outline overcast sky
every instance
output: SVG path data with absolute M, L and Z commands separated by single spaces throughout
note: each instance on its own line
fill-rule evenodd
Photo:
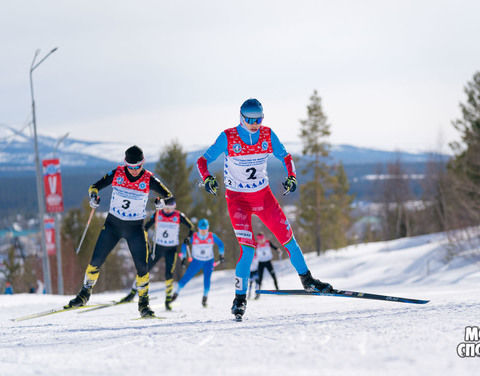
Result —
M 331 143 L 374 147 L 379 149 L 436 150 L 458 137 L 450 122 L 460 116 L 458 104 L 466 99 L 462 88 L 480 68 L 480 1 L 420 1 L 359 1 L 302 1 L 227 1 L 120 1 L 2 0 L 0 16 L 0 123 L 19 127 L 31 116 L 28 72 L 35 50 L 41 48 L 41 57 L 54 47 L 59 49 L 42 63 L 34 73 L 38 132 L 59 136 L 69 132 L 71 138 L 164 145 L 175 138 L 186 146 L 211 144 L 223 129 L 238 125 L 240 103 L 252 96 L 264 104 L 265 125 L 272 127 L 283 142 L 298 140 L 299 120 L 306 118 L 306 106 L 314 89 L 318 90 L 331 126 Z

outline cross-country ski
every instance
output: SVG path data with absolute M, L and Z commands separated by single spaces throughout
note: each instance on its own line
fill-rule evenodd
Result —
M 329 293 L 325 293 L 312 291 L 298 290 L 256 290 L 256 294 L 277 295 L 286 295 L 309 296 L 333 296 L 351 298 L 367 299 L 376 300 L 382 300 L 386 301 L 407 303 L 418 304 L 425 304 L 429 302 L 429 300 L 425 300 L 384 295 L 352 291 L 340 290 L 334 290 Z
M 95 309 L 99 307 L 103 307 L 105 305 L 103 304 L 95 304 L 91 305 L 87 305 L 79 307 L 64 307 L 51 309 L 44 311 L 26 315 L 21 317 L 13 318 L 10 320 L 16 322 L 34 319 L 59 313 L 65 312 L 82 309 Z

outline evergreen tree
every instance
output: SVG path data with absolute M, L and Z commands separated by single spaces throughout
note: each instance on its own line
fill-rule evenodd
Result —
M 337 248 L 346 246 L 348 242 L 346 235 L 351 223 L 351 207 L 354 197 L 348 193 L 350 188 L 346 173 L 342 163 L 340 163 L 336 166 L 335 179 L 335 184 L 329 200 L 330 202 L 329 208 L 326 212 L 330 215 L 326 222 L 333 225 L 327 231 L 329 235 L 328 238 L 331 242 L 330 244 L 326 244 L 326 249 L 331 248 Z
M 307 109 L 307 119 L 301 121 L 300 137 L 303 145 L 304 167 L 302 171 L 305 175 L 312 176 L 312 180 L 302 183 L 300 187 L 300 200 L 298 206 L 299 239 L 305 248 L 314 248 L 318 255 L 323 250 L 330 248 L 338 248 L 346 244 L 345 232 L 350 220 L 350 206 L 352 199 L 348 194 L 349 187 L 343 165 L 329 165 L 328 163 L 331 146 L 327 140 L 331 133 L 327 118 L 322 109 L 321 99 L 315 89 Z
M 193 166 L 187 166 L 187 153 L 183 152 L 181 144 L 176 140 L 169 144 L 161 154 L 158 162 L 155 167 L 155 173 L 159 176 L 161 180 L 172 192 L 176 199 L 177 207 L 182 211 L 189 212 L 192 202 L 190 179 L 190 176 Z
M 177 209 L 185 213 L 191 220 L 192 216 L 192 205 L 193 201 L 191 193 L 192 189 L 190 181 L 190 175 L 194 166 L 187 164 L 187 153 L 183 151 L 182 146 L 176 139 L 161 152 L 159 160 L 155 167 L 155 172 L 175 197 L 177 205 Z M 163 263 L 160 265 L 157 264 L 156 269 L 161 270 L 151 276 L 152 280 L 163 280 L 164 273 L 162 272 L 164 267 Z M 188 231 L 183 224 L 180 228 L 180 232 L 179 236 L 180 242 L 188 235 Z M 176 279 L 179 279 L 180 267 L 178 262 L 175 271 Z
M 0 271 L 4 276 L 6 281 L 10 282 L 18 293 L 18 288 L 15 283 L 21 273 L 21 264 L 18 262 L 16 254 L 16 249 L 14 245 L 13 245 L 8 249 L 6 257 L 3 263 L 4 269 Z
M 457 210 L 450 213 L 456 221 L 448 227 L 462 227 L 480 223 L 480 106 L 480 71 L 474 74 L 472 81 L 468 82 L 464 90 L 467 97 L 467 103 L 460 103 L 460 107 L 462 112 L 462 118 L 453 122 L 453 126 L 460 132 L 461 140 L 450 144 L 455 156 L 448 166 L 449 172 L 454 178 L 449 180 L 454 184 L 455 193 L 454 197 Z
M 401 158 L 397 158 L 396 162 L 387 164 L 387 170 L 386 174 L 388 178 L 379 181 L 377 188 L 379 191 L 379 199 L 382 209 L 382 220 L 383 238 L 389 240 L 404 237 L 412 236 L 413 216 L 407 205 L 414 198 L 407 178 L 407 173 L 400 159 Z

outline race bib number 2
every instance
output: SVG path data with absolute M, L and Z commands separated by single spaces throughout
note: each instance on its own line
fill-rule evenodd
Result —
M 243 279 L 237 276 L 235 276 L 235 289 L 237 290 L 241 290 L 239 291 L 243 290 Z

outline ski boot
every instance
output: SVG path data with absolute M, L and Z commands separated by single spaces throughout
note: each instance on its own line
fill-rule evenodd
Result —
M 151 318 L 155 316 L 154 312 L 153 312 L 149 306 L 149 297 L 147 296 L 143 296 L 139 297 L 138 305 L 138 309 L 142 318 Z
M 84 286 L 82 288 L 75 298 L 69 301 L 69 302 L 64 308 L 80 307 L 85 305 L 88 301 L 91 294 L 92 289 Z
M 178 293 L 176 292 L 172 295 L 171 300 L 171 302 L 175 301 L 177 299 L 178 295 Z
M 133 301 L 134 297 L 135 298 L 137 291 L 138 290 L 132 289 L 129 294 L 120 300 L 119 303 L 125 303 Z
M 299 275 L 303 286 L 305 291 L 310 292 L 316 292 L 329 293 L 333 291 L 333 290 L 332 286 L 328 283 L 321 282 L 320 280 L 316 279 L 313 278 L 310 271 L 308 271 L 304 274 Z
M 235 317 L 236 321 L 242 321 L 242 316 L 244 315 L 246 308 L 247 301 L 246 300 L 246 296 L 245 294 L 243 295 L 236 295 L 231 309 L 232 314 L 236 316 Z
M 202 305 L 205 309 L 207 306 L 207 296 L 203 296 L 202 299 Z
M 275 288 L 278 292 L 279 289 L 278 282 L 275 274 L 274 273 L 272 277 L 274 281 Z
M 171 311 L 172 309 L 172 308 L 171 304 L 173 300 L 173 296 L 166 296 L 165 303 L 165 307 L 167 311 Z
M 254 299 L 257 300 L 260 298 L 260 294 L 256 293 L 255 292 L 255 296 Z

